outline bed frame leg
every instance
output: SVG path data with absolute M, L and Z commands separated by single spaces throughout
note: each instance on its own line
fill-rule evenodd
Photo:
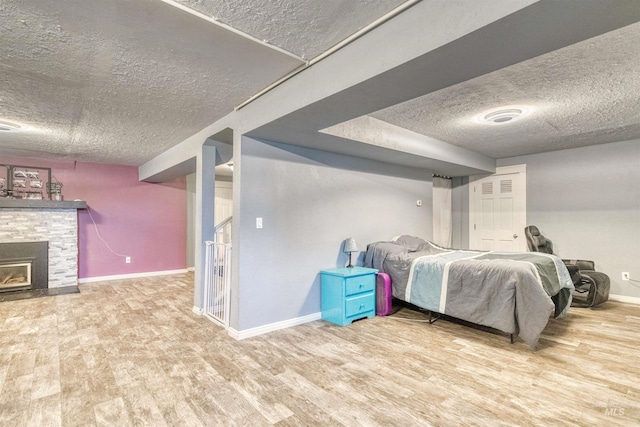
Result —
M 440 319 L 440 314 L 434 317 L 433 314 L 433 312 L 429 310 L 429 324 L 432 324 L 439 319 Z
M 510 334 L 510 343 L 513 344 L 514 344 L 515 340 L 514 339 L 514 335 L 512 334 Z

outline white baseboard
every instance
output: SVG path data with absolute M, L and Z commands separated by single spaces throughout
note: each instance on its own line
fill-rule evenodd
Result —
M 204 314 L 204 310 L 193 305 L 192 310 L 196 315 L 201 316 Z
M 303 324 L 321 319 L 321 312 L 317 312 L 312 314 L 296 318 L 286 320 L 253 328 L 241 331 L 238 331 L 232 328 L 228 329 L 228 335 L 237 340 L 241 340 L 286 328 Z
M 186 273 L 188 269 L 181 269 L 177 270 L 170 270 L 150 272 L 137 273 L 105 276 L 85 278 L 79 279 L 77 283 L 85 283 L 105 281 L 117 280 L 138 278 L 147 277 L 168 275 Z
M 639 305 L 640 305 L 640 298 L 636 297 L 631 297 L 622 295 L 618 295 L 610 294 L 609 296 L 609 300 L 628 303 Z
M 188 267 L 187 270 L 189 272 L 195 272 L 195 267 Z

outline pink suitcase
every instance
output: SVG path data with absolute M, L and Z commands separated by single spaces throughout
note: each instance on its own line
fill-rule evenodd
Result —
M 376 276 L 376 315 L 382 316 L 386 316 L 392 313 L 392 291 L 391 280 L 389 275 L 385 273 L 379 272 Z

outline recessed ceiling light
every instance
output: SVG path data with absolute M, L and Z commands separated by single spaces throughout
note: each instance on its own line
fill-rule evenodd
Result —
M 7 132 L 9 132 L 17 130 L 21 128 L 21 125 L 20 125 L 16 123 L 4 120 L 0 120 L 0 131 Z
M 529 114 L 530 109 L 522 106 L 510 106 L 506 107 L 501 107 L 486 111 L 476 117 L 478 121 L 484 124 L 495 125 L 499 125 L 511 123 Z

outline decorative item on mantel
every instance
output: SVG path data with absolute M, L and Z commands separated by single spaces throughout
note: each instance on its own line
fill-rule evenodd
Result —
M 348 265 L 345 267 L 349 268 L 353 268 L 354 267 L 351 262 L 351 253 L 353 252 L 357 252 L 358 250 L 355 239 L 351 237 L 345 240 L 343 252 L 348 253 L 349 259 Z
M 63 201 L 62 190 L 61 191 L 63 184 L 59 182 L 49 182 L 51 183 L 47 183 L 47 191 L 51 200 L 59 201 Z
M 45 189 L 49 200 L 61 201 L 63 200 L 61 192 L 62 184 L 58 182 L 52 182 L 51 168 L 36 166 L 25 166 L 0 164 L 0 197 L 10 199 L 18 199 L 41 200 L 45 198 Z
M 7 185 L 9 184 L 8 173 L 8 166 L 4 165 L 0 165 L 0 197 L 8 197 L 11 193 L 11 188 Z

